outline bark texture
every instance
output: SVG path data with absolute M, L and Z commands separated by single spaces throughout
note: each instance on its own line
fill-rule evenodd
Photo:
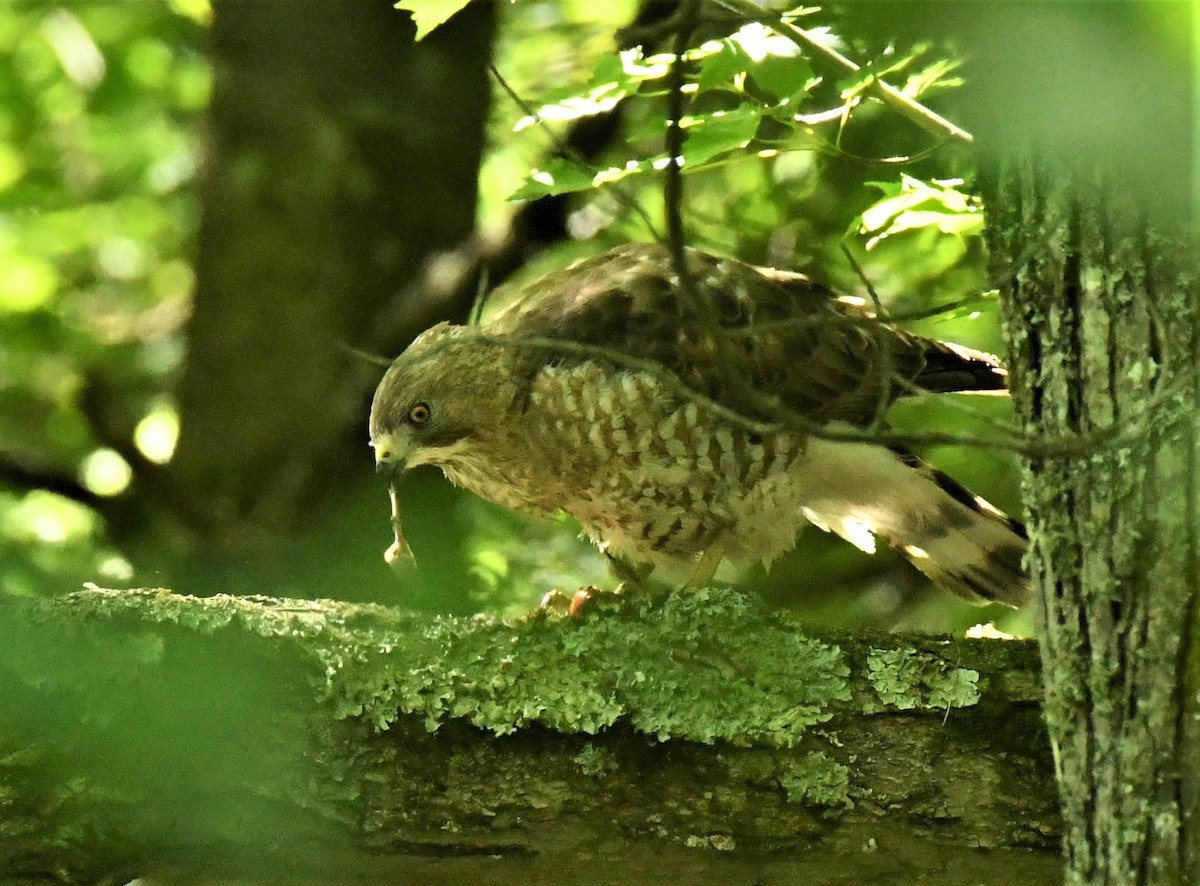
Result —
M 387 609 L 316 601 L 181 597 L 165 591 L 94 591 L 40 603 L 3 602 L 5 644 L 0 650 L 0 844 L 4 883 L 124 883 L 136 877 L 183 883 L 481 882 L 911 883 L 929 875 L 949 884 L 1060 882 L 1059 835 L 1049 749 L 1041 726 L 1036 652 L 1031 643 L 922 637 L 811 638 L 733 592 L 702 591 L 650 605 L 606 604 L 576 619 L 535 616 L 518 623 L 406 616 Z
M 1031 543 L 1030 564 L 1040 623 L 1048 730 L 1057 752 L 1069 884 L 1171 884 L 1200 882 L 1200 841 L 1196 818 L 1200 761 L 1196 699 L 1200 684 L 1197 546 L 1197 324 L 1200 320 L 1194 267 L 1194 126 L 1192 4 L 1169 0 L 1158 3 L 1027 3 L 1018 16 L 1002 4 L 955 5 L 972 59 L 967 123 L 981 149 L 992 279 L 1000 289 L 1015 413 L 1029 444 L 1024 483 Z
M 1186 245 L 1155 234 L 1139 194 L 1081 164 L 1030 159 L 1007 162 L 988 201 L 994 273 L 1002 288 L 1016 413 L 1035 450 L 1026 463 L 1025 492 L 1030 515 L 1032 577 L 1038 597 L 1048 720 L 1062 785 L 1069 883 L 1144 884 L 1200 882 L 1196 820 L 1200 765 L 1197 723 L 1200 671 L 1197 616 L 1200 575 L 1197 564 L 1197 332 L 1200 313 Z

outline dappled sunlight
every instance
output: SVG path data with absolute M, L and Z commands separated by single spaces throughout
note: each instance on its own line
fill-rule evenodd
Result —
M 157 407 L 138 422 L 134 432 L 134 442 L 138 449 L 147 459 L 156 464 L 165 464 L 171 460 L 179 435 L 179 419 L 174 407 L 167 405 L 162 405 Z
M 211 7 L 207 0 L 168 0 L 134 4 L 15 4 L 0 10 L 0 75 L 7 96 L 0 108 L 0 468 L 0 520 L 6 564 L 0 571 L 5 588 L 70 589 L 82 573 L 126 582 L 131 575 L 128 559 L 103 548 L 104 522 L 88 503 L 129 494 L 134 469 L 118 451 L 132 443 L 150 463 L 169 461 L 179 429 L 173 411 L 157 405 L 174 384 L 183 354 L 182 328 L 190 314 L 195 275 L 192 265 L 199 210 L 194 188 L 199 162 L 199 119 L 211 95 L 211 69 L 203 50 Z M 66 495 L 34 490 L 24 495 L 3 494 L 9 483 L 31 475 Z
M 87 489 L 97 495 L 107 497 L 119 495 L 127 489 L 132 479 L 132 470 L 129 464 L 121 455 L 111 448 L 104 447 L 95 450 L 83 459 L 80 469 L 80 478 Z
M 8 539 L 27 540 L 48 544 L 59 544 L 82 541 L 91 537 L 98 527 L 97 519 L 91 510 L 67 498 L 42 490 L 33 490 L 20 499 L 3 514 L 3 532 Z

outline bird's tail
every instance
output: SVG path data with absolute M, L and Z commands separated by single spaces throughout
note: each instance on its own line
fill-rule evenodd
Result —
M 803 515 L 820 528 L 836 533 L 862 549 L 873 552 L 875 535 L 884 539 L 936 583 L 975 603 L 996 602 L 1018 607 L 1028 601 L 1030 586 L 1021 564 L 1028 544 L 1023 526 L 910 452 L 870 444 L 809 438 L 805 467 L 822 480 L 814 486 L 813 494 L 804 496 Z

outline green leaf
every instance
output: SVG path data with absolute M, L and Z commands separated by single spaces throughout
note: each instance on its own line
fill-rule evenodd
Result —
M 686 139 L 683 146 L 683 157 L 687 167 L 695 168 L 726 152 L 746 147 L 754 137 L 763 115 L 755 106 L 743 105 L 727 111 L 718 111 L 707 114 L 686 117 L 681 121 L 686 133 Z
M 593 186 L 595 171 L 578 163 L 562 158 L 551 158 L 548 162 L 532 171 L 524 184 L 510 196 L 508 200 L 525 200 L 558 194 L 574 192 L 588 189 Z
M 919 98 L 932 88 L 948 88 L 961 86 L 964 80 L 960 77 L 953 77 L 949 75 L 961 67 L 961 62 L 956 59 L 938 59 L 919 71 L 910 75 L 902 88 L 902 92 L 906 95 L 913 98 Z
M 769 57 L 747 69 L 748 73 L 759 87 L 782 100 L 786 100 L 804 94 L 820 81 L 803 58 L 787 58 Z
M 734 109 L 684 117 L 682 123 L 686 135 L 682 151 L 685 172 L 693 172 L 730 152 L 745 148 L 754 138 L 765 111 L 749 104 Z M 545 196 L 594 189 L 637 175 L 664 170 L 670 160 L 662 153 L 655 156 L 638 160 L 629 160 L 623 165 L 597 169 L 561 158 L 554 158 L 532 171 L 524 184 L 510 196 L 510 200 L 534 199 Z M 663 121 L 655 121 L 659 128 Z
M 983 224 L 982 206 L 977 198 L 954 187 L 962 182 L 955 180 L 925 182 L 906 175 L 899 182 L 870 182 L 884 193 L 883 198 L 863 212 L 858 225 L 858 233 L 875 234 L 867 243 L 868 250 L 887 237 L 901 232 L 925 228 L 935 228 L 944 233 L 965 236 L 981 233 Z
M 420 41 L 432 31 L 444 23 L 462 9 L 469 4 L 470 0 L 398 0 L 393 7 L 410 13 L 417 27 L 415 40 Z
M 744 55 L 730 38 L 719 41 L 720 48 L 708 56 L 701 62 L 697 76 L 697 87 L 699 92 L 703 92 L 734 83 L 736 77 L 744 72 L 746 67 Z
M 705 44 L 696 81 L 698 92 L 727 87 L 742 93 L 744 76 L 749 76 L 759 88 L 779 100 L 785 100 L 808 90 L 818 81 L 794 42 L 759 23 L 749 23 L 728 38 Z
M 838 81 L 842 99 L 848 101 L 857 98 L 867 91 L 876 80 L 886 80 L 888 75 L 906 69 L 914 61 L 921 50 L 916 50 L 903 56 L 897 57 L 883 57 L 871 60 L 859 68 L 859 70 Z
M 642 84 L 662 79 L 669 72 L 673 57 L 667 53 L 644 57 L 640 46 L 601 57 L 591 78 L 583 87 L 563 90 L 554 93 L 538 109 L 536 114 L 522 118 L 514 127 L 514 131 L 519 131 L 539 121 L 565 121 L 607 112 L 623 99 L 638 92 Z
M 535 115 L 525 116 L 514 125 L 514 132 L 518 132 L 541 121 L 566 121 L 607 112 L 613 109 L 619 102 L 630 94 L 631 90 L 628 85 L 612 80 L 594 85 L 586 92 L 567 95 L 555 102 L 542 106 Z
M 760 62 L 769 57 L 793 58 L 799 54 L 799 48 L 796 43 L 785 36 L 758 22 L 749 22 L 729 38 L 751 62 Z

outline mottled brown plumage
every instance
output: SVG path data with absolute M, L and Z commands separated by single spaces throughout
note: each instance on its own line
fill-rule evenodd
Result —
M 769 562 L 792 545 L 799 528 L 809 522 L 873 551 L 875 535 L 886 538 L 936 581 L 966 597 L 1020 604 L 1028 592 L 1020 566 L 1025 544 L 1021 527 L 912 455 L 866 441 L 824 439 L 819 430 L 870 427 L 894 399 L 917 391 L 1003 391 L 1005 374 L 990 355 L 904 333 L 799 274 L 759 268 L 689 250 L 686 256 L 697 304 L 680 285 L 667 250 L 637 243 L 580 262 L 530 286 L 514 304 L 480 327 L 439 325 L 422 334 L 389 368 L 376 393 L 369 428 L 379 463 L 437 464 L 452 481 L 504 506 L 535 514 L 568 511 L 602 548 L 639 566 L 662 568 L 693 583 L 706 581 L 721 560 Z

